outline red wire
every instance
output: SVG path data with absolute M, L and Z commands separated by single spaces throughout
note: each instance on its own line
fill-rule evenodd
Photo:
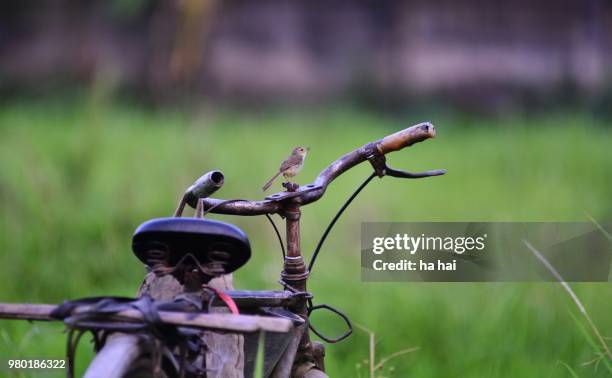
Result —
M 210 287 L 215 293 L 227 306 L 230 310 L 232 314 L 237 315 L 239 315 L 239 310 L 235 302 L 234 301 L 228 294 L 221 290 L 216 288 Z

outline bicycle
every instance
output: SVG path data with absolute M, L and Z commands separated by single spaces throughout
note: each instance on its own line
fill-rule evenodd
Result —
M 325 349 L 322 343 L 311 341 L 309 330 L 328 343 L 340 342 L 352 333 L 352 325 L 347 316 L 329 305 L 313 305 L 313 294 L 307 291 L 308 278 L 326 239 L 341 215 L 354 199 L 373 178 L 387 176 L 413 179 L 443 175 L 444 169 L 415 173 L 392 169 L 387 165 L 385 155 L 435 136 L 435 129 L 431 123 L 421 123 L 365 145 L 342 156 L 322 171 L 313 183 L 301 186 L 295 183 L 283 183 L 285 191 L 273 194 L 260 201 L 209 198 L 224 184 L 224 174 L 217 170 L 206 173 L 186 190 L 179 203 L 173 217 L 149 220 L 138 227 L 133 237 L 132 248 L 137 258 L 146 265 L 149 271 L 138 293 L 138 299 L 105 297 L 70 301 L 59 306 L 42 305 L 0 304 L 0 318 L 39 320 L 63 320 L 69 329 L 67 341 L 68 376 L 74 375 L 74 353 L 81 336 L 86 332 L 92 332 L 96 355 L 85 373 L 86 377 L 130 377 L 149 376 L 172 377 L 234 376 L 297 377 L 326 377 L 324 359 Z M 243 216 L 265 215 L 272 225 L 280 243 L 284 263 L 279 282 L 284 289 L 279 291 L 237 291 L 232 288 L 231 273 L 245 265 L 252 254 L 248 238 L 240 229 L 228 223 L 205 219 L 209 213 Z M 374 171 L 347 200 L 325 230 L 307 266 L 300 248 L 300 208 L 321 199 L 331 182 L 349 169 L 368 160 Z M 318 310 L 329 310 L 341 317 L 347 325 L 347 331 L 338 338 L 330 338 L 320 333 L 309 321 L 310 314 Z M 273 213 L 280 215 L 286 222 L 286 244 L 272 218 Z M 195 217 L 181 217 L 187 205 L 195 209 Z M 257 363 L 257 352 L 263 348 L 263 358 Z

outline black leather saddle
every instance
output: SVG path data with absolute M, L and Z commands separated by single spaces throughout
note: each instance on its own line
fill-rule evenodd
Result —
M 138 227 L 133 235 L 132 244 L 133 251 L 138 258 L 146 264 L 152 250 L 165 251 L 169 266 L 174 266 L 187 254 L 192 254 L 202 266 L 212 262 L 221 262 L 226 274 L 234 271 L 246 263 L 251 255 L 250 243 L 245 233 L 236 226 L 223 222 L 198 218 L 162 218 L 149 220 Z

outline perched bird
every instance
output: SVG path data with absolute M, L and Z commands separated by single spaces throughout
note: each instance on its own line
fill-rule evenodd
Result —
M 266 191 L 271 185 L 277 177 L 281 174 L 288 180 L 293 177 L 297 175 L 301 170 L 306 156 L 309 148 L 305 147 L 295 147 L 288 158 L 282 162 L 278 172 L 262 187 L 263 191 Z

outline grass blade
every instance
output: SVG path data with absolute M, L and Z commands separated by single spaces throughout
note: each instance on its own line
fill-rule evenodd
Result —
M 256 358 L 254 374 L 254 378 L 264 378 L 264 360 L 265 338 L 265 331 L 260 331 L 257 351 Z
M 567 364 L 564 362 L 559 360 L 558 362 L 557 360 L 557 365 L 560 365 L 566 368 L 572 377 L 573 378 L 579 378 L 578 374 Z
M 534 255 L 553 275 L 558 281 L 563 288 L 569 295 L 576 305 L 586 320 L 602 347 L 605 354 L 604 358 L 612 360 L 612 354 L 606 342 L 599 331 L 582 303 L 573 290 L 558 272 L 541 253 L 526 240 L 522 240 L 523 242 Z M 606 365 L 612 374 L 612 370 L 609 365 L 608 361 L 606 361 Z
M 383 367 L 385 363 L 392 359 L 397 357 L 403 355 L 414 352 L 420 349 L 418 348 L 420 347 L 411 347 L 413 348 L 409 348 L 395 352 L 381 359 L 375 367 L 375 370 Z

